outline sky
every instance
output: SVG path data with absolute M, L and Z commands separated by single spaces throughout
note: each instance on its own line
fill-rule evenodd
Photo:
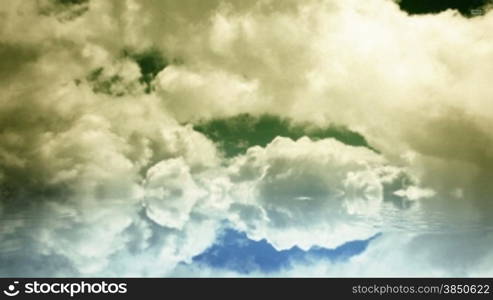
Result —
M 0 276 L 145 277 L 493 277 L 493 106 L 490 80 L 493 76 L 493 2 L 485 0 L 456 1 L 386 0 L 207 0 L 107 0 L 0 1 Z
M 308 262 L 312 260 L 337 261 L 346 261 L 350 258 L 363 252 L 366 248 L 371 240 L 377 237 L 377 235 L 366 240 L 359 240 L 348 242 L 334 249 L 329 249 L 318 247 L 313 247 L 307 250 L 303 250 L 295 246 L 289 249 L 283 250 L 277 250 L 265 240 L 256 241 L 250 240 L 246 234 L 236 231 L 227 228 L 224 232 L 221 232 L 216 241 L 212 246 L 202 253 L 194 257 L 191 263 L 183 264 L 180 268 L 194 268 L 198 266 L 212 267 L 216 272 L 220 271 L 224 272 L 233 270 L 243 275 L 254 276 L 263 276 L 267 277 L 272 274 L 278 274 L 285 269 L 289 268 L 293 261 L 300 262 Z

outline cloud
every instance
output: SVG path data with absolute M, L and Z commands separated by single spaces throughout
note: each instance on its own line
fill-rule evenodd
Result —
M 206 250 L 213 242 L 225 219 L 256 241 L 264 238 L 278 249 L 318 245 L 334 247 L 353 239 L 364 239 L 398 225 L 414 233 L 408 236 L 385 234 L 360 257 L 362 269 L 352 264 L 342 266 L 320 265 L 320 274 L 399 274 L 381 269 L 380 260 L 407 274 L 489 274 L 489 265 L 491 238 L 475 234 L 465 238 L 470 227 L 491 228 L 492 188 L 489 183 L 493 170 L 490 84 L 493 49 L 491 26 L 493 13 L 467 19 L 449 10 L 435 15 L 409 16 L 390 0 L 355 1 L 312 0 L 308 1 L 149 1 L 55 1 L 19 2 L 0 5 L 0 217 L 0 274 L 110 275 L 115 274 L 154 276 L 171 274 L 175 266 Z M 248 146 L 234 158 L 224 156 L 209 136 L 194 129 L 195 123 L 247 114 L 256 117 L 268 114 L 321 128 L 337 125 L 358 133 L 376 150 L 348 145 L 329 138 L 317 140 L 278 137 L 255 147 Z M 457 264 L 445 265 L 438 255 L 448 248 L 465 239 L 475 250 L 468 253 L 477 260 L 453 251 Z M 422 232 L 450 227 L 460 223 L 466 234 L 435 239 Z M 417 267 L 404 265 L 414 258 Z
M 388 164 L 382 156 L 366 148 L 350 146 L 333 139 L 314 141 L 304 137 L 296 141 L 278 137 L 264 148 L 258 147 L 251 147 L 245 155 L 237 157 L 230 167 L 230 176 L 238 187 L 232 197 L 236 200 L 231 207 L 232 215 L 229 220 L 236 223 L 252 237 L 256 239 L 267 238 L 277 249 L 288 249 L 296 245 L 306 249 L 316 245 L 332 248 L 352 240 L 365 239 L 377 233 L 379 229 L 369 224 L 365 224 L 365 218 L 378 216 L 389 204 L 384 202 L 384 189 L 396 181 L 401 170 Z M 413 195 L 415 200 L 426 195 Z
M 366 251 L 359 255 L 350 258 L 349 262 L 343 263 L 332 262 L 321 260 L 314 260 L 310 263 L 298 263 L 291 268 L 280 271 L 279 276 L 301 276 L 318 277 L 322 276 L 337 277 L 353 277 L 357 274 L 363 277 L 485 277 L 490 276 L 492 268 L 491 261 L 491 234 L 482 232 L 454 233 L 442 233 L 436 234 L 424 234 L 394 233 L 384 234 L 370 243 Z M 463 247 L 465 243 L 469 247 Z
M 403 163 L 402 153 L 414 153 L 413 167 L 416 173 L 443 189 L 437 200 L 447 202 L 450 197 L 447 190 L 459 188 L 463 191 L 465 200 L 453 200 L 457 205 L 453 212 L 484 213 L 483 219 L 488 223 L 491 191 L 485 181 L 491 171 L 491 158 L 488 151 L 492 138 L 489 133 L 491 109 L 488 84 L 484 79 L 491 77 L 491 68 L 482 62 L 490 61 L 493 53 L 488 30 L 492 19 L 492 13 L 469 19 L 448 11 L 435 15 L 409 16 L 391 1 L 374 0 L 362 2 L 311 1 L 293 5 L 293 9 L 277 13 L 262 9 L 261 4 L 247 12 L 232 9 L 227 6 L 220 7 L 211 18 L 209 26 L 203 25 L 201 33 L 182 46 L 185 65 L 177 68 L 164 70 L 159 76 L 158 91 L 172 99 L 167 108 L 183 120 L 244 112 L 255 114 L 267 112 L 324 125 L 328 123 L 342 124 L 363 134 L 368 142 L 396 164 Z M 447 174 L 459 173 L 465 180 L 457 180 Z M 191 108 L 200 107 L 198 111 Z
M 145 197 L 146 213 L 150 219 L 163 226 L 180 229 L 187 222 L 191 211 L 197 200 L 204 196 L 205 191 L 201 191 L 194 181 L 187 166 L 182 159 L 170 159 L 172 160 L 163 161 L 155 165 L 147 171 L 146 182 L 146 193 Z
M 254 264 L 250 264 L 245 260 L 237 260 L 229 261 L 227 254 L 228 249 L 237 249 L 233 247 L 219 250 L 218 246 L 211 247 L 218 253 L 224 253 L 223 261 L 212 253 L 207 251 L 199 258 L 200 263 L 179 265 L 171 274 L 178 277 L 264 277 L 268 276 L 281 277 L 428 277 L 490 277 L 492 267 L 490 246 L 492 241 L 490 233 L 469 231 L 465 236 L 463 232 L 444 232 L 428 234 L 403 232 L 389 232 L 373 238 L 364 251 L 351 256 L 346 259 L 332 259 L 315 255 L 301 256 L 293 255 L 289 262 L 269 270 L 262 270 Z M 253 251 L 248 253 L 253 261 L 262 257 Z M 285 252 L 277 252 L 278 257 L 271 260 L 273 264 L 282 258 Z M 247 245 L 256 245 L 254 241 Z M 342 248 L 349 246 L 343 244 Z M 464 248 L 464 243 L 469 246 Z

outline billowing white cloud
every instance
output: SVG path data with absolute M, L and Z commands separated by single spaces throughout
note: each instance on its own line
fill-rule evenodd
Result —
M 490 249 L 492 241 L 489 233 L 470 231 L 465 232 L 444 232 L 432 234 L 413 234 L 402 232 L 397 232 L 385 234 L 373 241 L 365 252 L 344 262 L 331 262 L 327 260 L 314 260 L 308 263 L 300 263 L 294 262 L 292 266 L 279 272 L 278 276 L 307 276 L 354 277 L 355 275 L 365 277 L 489 277 L 493 268 L 491 261 L 492 254 Z
M 147 173 L 145 187 L 145 198 L 146 212 L 149 218 L 160 225 L 172 228 L 181 229 L 187 222 L 193 207 L 200 198 L 204 196 L 205 192 L 200 189 L 194 181 L 187 166 L 182 159 L 170 159 L 159 163 L 153 166 Z
M 239 187 L 233 194 L 235 200 L 231 207 L 231 220 L 256 239 L 265 238 L 279 249 L 287 249 L 297 245 L 307 249 L 315 245 L 330 247 L 335 247 L 347 241 L 367 238 L 377 233 L 378 229 L 364 222 L 365 217 L 376 217 L 384 207 L 384 184 L 393 181 L 400 170 L 387 166 L 383 157 L 366 148 L 345 145 L 333 139 L 315 141 L 305 138 L 295 141 L 285 138 L 277 138 L 265 148 L 255 147 L 249 149 L 245 155 L 237 158 L 230 166 L 230 173 L 233 180 Z
M 188 261 L 211 244 L 224 219 L 256 239 L 265 238 L 278 248 L 321 246 L 333 247 L 353 239 L 366 238 L 397 223 L 415 233 L 408 235 L 385 234 L 373 242 L 367 252 L 343 265 L 318 263 L 318 274 L 377 275 L 466 275 L 491 275 L 490 236 L 471 235 L 466 241 L 478 251 L 465 255 L 453 251 L 457 264 L 444 264 L 439 254 L 458 244 L 467 234 L 436 239 L 418 232 L 432 228 L 437 218 L 441 229 L 464 220 L 464 228 L 491 226 L 493 154 L 491 88 L 493 49 L 493 12 L 468 20 L 450 10 L 437 15 L 407 16 L 393 1 L 379 0 L 241 1 L 123 1 L 91 1 L 75 8 L 52 1 L 22 1 L 0 5 L 0 261 L 0 274 L 36 274 L 39 261 L 49 261 L 42 272 L 61 275 L 168 275 L 179 262 Z M 339 124 L 361 132 L 377 152 L 327 139 L 318 141 L 278 138 L 264 148 L 254 147 L 232 160 L 224 158 L 213 143 L 184 122 L 241 114 L 271 113 L 321 125 Z M 132 54 L 153 48 L 166 57 L 171 65 L 159 71 L 152 83 L 146 82 Z M 394 197 L 415 203 L 408 209 L 400 209 L 391 201 Z M 298 265 L 292 272 L 310 273 Z M 399 184 L 402 175 L 411 181 Z M 21 261 L 33 262 L 19 267 Z

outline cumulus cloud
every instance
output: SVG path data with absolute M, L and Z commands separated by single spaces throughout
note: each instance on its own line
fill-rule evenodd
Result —
M 173 159 L 158 163 L 148 170 L 146 178 L 146 210 L 148 217 L 157 223 L 163 226 L 180 229 L 187 222 L 193 207 L 199 198 L 205 193 L 201 191 L 193 180 L 188 167 L 182 159 Z
M 485 230 L 491 226 L 493 156 L 490 148 L 493 143 L 489 78 L 493 75 L 492 13 L 468 19 L 451 10 L 434 15 L 410 16 L 391 0 L 227 1 L 22 1 L 0 5 L 0 275 L 132 275 L 155 276 L 172 274 L 174 267 L 210 247 L 224 219 L 256 240 L 265 238 L 277 248 L 322 246 L 333 247 L 350 240 L 366 238 L 401 225 L 417 235 L 384 234 L 364 253 L 346 265 L 318 264 L 321 274 L 394 275 L 393 270 L 381 270 L 381 261 L 404 271 L 400 274 L 461 275 L 491 275 L 489 239 L 477 234 L 466 237 L 473 257 L 453 251 L 457 264 L 447 266 L 438 255 L 466 238 L 452 234 L 438 239 L 418 233 L 439 224 L 440 230 L 461 224 L 465 232 L 476 224 Z M 266 146 L 252 148 L 233 158 L 225 157 L 213 142 L 189 123 L 244 114 L 270 114 L 320 126 L 335 124 L 360 132 L 375 150 L 348 145 L 334 139 L 319 140 L 276 138 Z M 402 264 L 414 258 L 420 270 Z M 301 265 L 284 274 L 303 271 Z
M 233 214 L 230 218 L 255 239 L 265 238 L 279 249 L 288 249 L 296 245 L 306 249 L 318 245 L 332 248 L 348 241 L 367 238 L 377 233 L 377 228 L 362 224 L 365 217 L 377 216 L 384 206 L 384 185 L 396 180 L 400 170 L 394 167 L 388 166 L 381 156 L 366 148 L 349 146 L 332 139 L 327 139 L 314 142 L 306 138 L 295 141 L 285 138 L 277 138 L 264 148 L 256 147 L 250 148 L 245 155 L 237 158 L 230 167 L 231 177 L 239 188 L 233 196 L 236 200 L 231 207 Z
M 328 276 L 333 277 L 352 277 L 356 274 L 363 277 L 486 277 L 491 275 L 492 264 L 490 247 L 492 242 L 491 235 L 479 232 L 457 233 L 442 233 L 436 234 L 420 234 L 398 233 L 384 234 L 371 243 L 366 251 L 360 255 L 353 257 L 347 262 L 341 263 L 319 260 L 314 260 L 310 263 L 294 263 L 291 267 L 279 272 L 279 276 L 295 276 L 300 275 L 312 277 Z M 467 248 L 463 247 L 464 243 L 469 244 Z
M 182 264 L 173 270 L 172 276 L 185 277 L 262 277 L 266 276 L 285 277 L 415 277 L 490 277 L 492 266 L 491 262 L 492 254 L 490 249 L 491 243 L 491 234 L 479 231 L 469 231 L 465 234 L 459 230 L 454 232 L 450 231 L 446 232 L 432 233 L 388 232 L 373 238 L 365 251 L 346 260 L 334 260 L 318 256 L 291 257 L 287 264 L 277 270 L 266 272 L 250 267 L 249 272 L 242 272 L 241 268 L 230 267 L 226 265 L 212 266 L 201 264 Z M 237 261 L 239 265 L 249 267 L 246 262 Z M 464 243 L 470 246 L 464 249 Z

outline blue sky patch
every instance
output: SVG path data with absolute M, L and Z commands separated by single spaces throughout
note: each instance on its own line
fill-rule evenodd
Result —
M 288 267 L 292 261 L 302 261 L 312 259 L 326 259 L 332 261 L 343 261 L 355 255 L 362 253 L 367 247 L 371 240 L 375 239 L 379 235 L 376 235 L 366 240 L 357 240 L 346 243 L 334 249 L 330 249 L 319 247 L 314 247 L 307 251 L 302 250 L 298 247 L 294 247 L 288 250 L 284 250 L 278 251 L 264 239 L 259 241 L 255 241 L 248 238 L 246 234 L 232 229 L 226 229 L 219 237 L 215 244 L 201 254 L 193 258 L 193 263 L 198 264 L 206 265 L 214 268 L 232 270 L 244 274 L 259 271 L 266 273 L 270 273 L 278 271 L 285 267 Z

